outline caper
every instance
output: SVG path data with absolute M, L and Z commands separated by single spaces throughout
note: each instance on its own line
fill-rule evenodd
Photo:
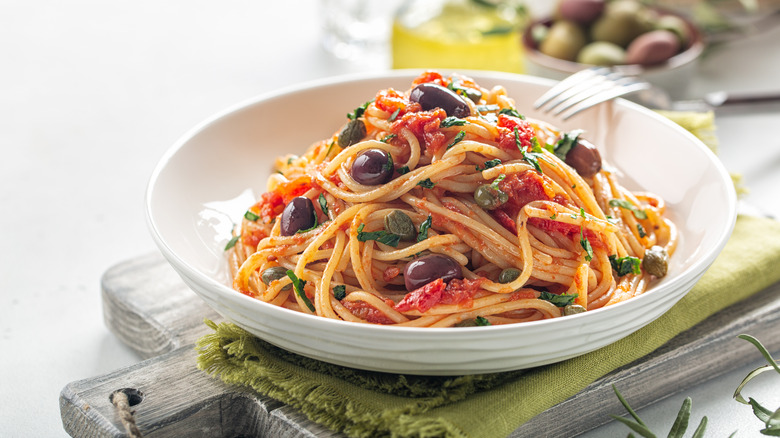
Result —
M 664 248 L 656 245 L 646 250 L 642 263 L 642 267 L 644 271 L 658 278 L 664 277 L 667 273 L 668 269 L 668 254 Z
M 588 310 L 586 308 L 580 305 L 574 304 L 568 304 L 570 305 L 566 305 L 563 309 L 563 314 L 566 316 L 572 315 L 585 312 Z
M 384 217 L 384 227 L 386 231 L 400 236 L 402 240 L 410 241 L 416 239 L 417 233 L 413 221 L 407 214 L 400 210 L 394 210 Z
M 275 266 L 267 269 L 263 271 L 261 275 L 261 279 L 265 285 L 269 285 L 273 282 L 287 277 L 287 268 L 280 266 Z M 288 284 L 281 289 L 284 290 L 289 290 L 292 286 L 292 284 Z
M 343 128 L 338 137 L 338 143 L 340 147 L 345 148 L 361 141 L 366 135 L 366 128 L 364 122 L 358 119 L 353 119 Z
M 510 283 L 516 280 L 520 275 L 521 271 L 515 268 L 507 268 L 502 270 L 498 278 L 498 282 L 504 284 Z
M 508 195 L 504 192 L 488 184 L 478 186 L 473 195 L 476 203 L 483 209 L 492 210 L 500 206 L 508 201 Z

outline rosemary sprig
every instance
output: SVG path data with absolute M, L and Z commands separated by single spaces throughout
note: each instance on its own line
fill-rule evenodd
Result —
M 733 396 L 735 400 L 741 403 L 750 405 L 755 416 L 764 423 L 765 428 L 759 431 L 761 434 L 769 436 L 780 436 L 780 408 L 774 411 L 763 406 L 757 401 L 750 396 L 746 401 L 741 393 L 746 384 L 755 377 L 764 372 L 773 370 L 780 373 L 780 365 L 771 356 L 765 347 L 755 338 L 749 335 L 743 334 L 737 337 L 753 344 L 764 357 L 768 364 L 751 371 L 738 386 Z
M 641 436 L 645 438 L 657 438 L 657 435 L 651 431 L 647 425 L 645 424 L 620 393 L 614 383 L 612 387 L 616 395 L 622 404 L 635 421 L 615 415 L 611 415 L 612 418 L 624 424 Z M 689 396 L 684 401 L 681 407 L 669 433 L 667 438 L 683 438 L 689 424 L 692 406 L 692 401 Z M 692 438 L 703 438 L 708 418 L 704 416 L 692 436 Z

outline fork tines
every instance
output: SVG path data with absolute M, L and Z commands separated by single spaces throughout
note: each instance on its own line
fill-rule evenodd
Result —
M 639 79 L 626 76 L 607 67 L 595 67 L 580 71 L 566 78 L 550 89 L 535 102 L 534 107 L 559 116 L 564 120 L 586 109 L 608 100 L 625 95 L 629 93 L 649 88 L 649 84 Z

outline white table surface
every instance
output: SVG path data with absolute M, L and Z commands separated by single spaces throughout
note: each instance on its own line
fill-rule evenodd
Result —
M 57 400 L 61 389 L 71 381 L 92 377 L 137 363 L 141 359 L 117 340 L 103 325 L 99 281 L 104 271 L 114 264 L 156 250 L 145 224 L 143 198 L 148 176 L 165 149 L 192 126 L 213 113 L 246 98 L 300 82 L 333 75 L 386 68 L 387 63 L 357 64 L 336 60 L 320 49 L 317 0 L 292 2 L 246 1 L 88 1 L 6 0 L 0 4 L 0 251 L 0 437 L 64 437 Z M 780 135 L 780 111 L 718 116 L 721 156 L 729 171 L 742 173 L 751 192 L 747 200 L 780 218 Z M 721 49 L 705 59 L 690 95 L 716 90 L 757 90 L 780 87 L 780 28 Z M 740 437 L 757 435 L 760 427 L 748 408 L 732 400 L 731 393 L 751 367 L 746 367 L 639 411 L 651 426 L 666 431 L 686 394 L 694 399 L 694 421 L 707 414 L 711 436 L 726 436 L 738 428 Z M 779 376 L 765 375 L 764 384 L 754 385 L 751 394 L 774 409 L 779 405 Z M 627 436 L 627 427 L 615 423 L 589 433 L 588 437 Z M 757 354 L 754 366 L 763 364 Z

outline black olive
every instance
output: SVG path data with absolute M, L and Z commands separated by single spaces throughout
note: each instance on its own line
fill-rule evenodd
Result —
M 338 143 L 340 147 L 345 148 L 359 142 L 365 138 L 367 131 L 364 122 L 358 119 L 352 120 L 343 128 L 338 137 Z
M 566 164 L 572 167 L 583 177 L 591 177 L 601 170 L 602 162 L 598 149 L 591 143 L 579 138 L 577 142 L 568 152 L 565 159 Z
M 394 171 L 394 167 L 392 157 L 388 152 L 380 149 L 368 149 L 361 152 L 353 161 L 350 173 L 353 179 L 359 183 L 365 185 L 376 185 L 388 182 L 392 177 Z
M 449 256 L 438 254 L 431 254 L 426 256 L 420 257 L 408 262 L 404 269 L 404 278 L 407 291 L 412 291 L 441 277 L 446 282 L 456 278 L 461 280 L 463 276 L 460 264 Z
M 423 110 L 430 110 L 436 108 L 442 108 L 448 116 L 463 118 L 469 116 L 471 113 L 469 105 L 459 96 L 453 91 L 439 85 L 432 83 L 423 83 L 415 87 L 410 94 L 410 100 L 419 103 Z
M 282 236 L 290 236 L 295 234 L 301 230 L 306 230 L 314 226 L 316 222 L 316 215 L 313 204 L 310 199 L 303 197 L 295 197 L 290 203 L 286 205 L 281 216 L 281 222 L 280 227 Z

